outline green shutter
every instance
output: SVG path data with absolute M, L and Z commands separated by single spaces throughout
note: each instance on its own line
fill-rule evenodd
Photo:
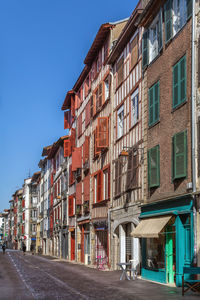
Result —
M 192 0 L 187 0 L 187 19 L 189 19 L 192 15 L 192 9 L 193 7 Z
M 180 61 L 179 65 L 180 73 L 180 101 L 181 103 L 185 101 L 186 99 L 186 57 L 184 56 Z
M 154 92 L 154 87 L 153 87 L 149 89 L 149 126 L 151 126 L 154 122 L 154 115 L 153 111 L 154 99 L 154 94 L 153 90 Z
M 148 169 L 149 185 L 150 189 L 152 187 L 156 187 L 160 185 L 160 155 L 159 146 L 157 146 L 149 150 L 148 155 Z
M 148 33 L 149 33 L 148 30 L 143 33 L 142 44 L 142 67 L 145 68 L 148 64 L 148 54 L 149 56 L 148 51 L 149 53 L 148 48 L 149 48 L 148 45 L 149 44 Z
M 173 108 L 175 108 L 186 100 L 186 56 L 184 56 L 173 68 Z
M 159 52 L 161 51 L 163 46 L 162 43 L 162 9 L 161 9 L 159 14 L 159 18 L 158 31 L 158 48 Z
M 160 94 L 159 87 L 159 82 L 157 82 L 154 86 L 154 122 L 157 122 L 159 119 L 159 92 Z
M 159 80 L 157 83 L 152 86 L 149 90 L 149 126 L 151 126 L 156 123 L 159 119 L 159 109 L 160 111 L 159 105 L 160 91 L 159 84 Z
M 172 0 L 168 0 L 165 4 L 164 10 L 165 12 L 165 43 L 166 43 L 171 39 L 172 35 Z
M 174 155 L 173 160 L 174 164 L 173 168 L 174 170 L 174 174 L 173 178 L 176 179 L 184 177 L 186 177 L 187 171 L 187 133 L 186 131 L 178 133 L 174 137 L 174 147 L 173 151 Z

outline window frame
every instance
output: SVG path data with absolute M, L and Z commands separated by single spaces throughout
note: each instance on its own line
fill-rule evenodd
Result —
M 131 94 L 130 98 L 131 110 L 130 108 L 131 116 L 130 120 L 131 122 L 131 127 L 135 126 L 139 120 L 139 88 L 136 88 L 132 94 Z M 134 107 L 133 103 L 136 97 L 137 97 L 137 109 L 133 108 Z M 136 118 L 134 117 L 135 113 L 136 110 Z
M 117 139 L 120 139 L 124 134 L 124 105 L 121 105 L 119 109 L 117 111 Z M 121 121 L 122 125 L 122 127 L 121 131 L 119 129 L 119 125 L 120 127 L 119 122 L 119 118 L 121 117 L 119 117 L 122 113 L 123 117 Z M 119 131 L 120 133 L 121 132 L 121 135 L 119 135 Z

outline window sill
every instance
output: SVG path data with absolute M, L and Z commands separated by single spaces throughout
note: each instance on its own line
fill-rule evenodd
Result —
M 185 105 L 188 101 L 186 99 L 185 101 L 181 103 L 174 108 L 172 109 L 171 113 L 173 113 L 180 108 Z
M 154 127 L 160 123 L 160 120 L 159 120 L 154 123 L 150 125 L 148 125 L 148 129 L 150 129 Z

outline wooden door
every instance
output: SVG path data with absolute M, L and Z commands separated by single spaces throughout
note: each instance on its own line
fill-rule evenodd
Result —
M 71 232 L 71 260 L 75 260 L 75 233 L 73 232 Z

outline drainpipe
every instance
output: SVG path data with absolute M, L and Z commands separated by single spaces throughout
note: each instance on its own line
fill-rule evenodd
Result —
M 196 132 L 196 116 L 195 107 L 196 109 L 195 100 L 195 0 L 193 0 L 192 11 L 192 71 L 191 86 L 192 84 L 191 91 L 191 98 L 192 128 L 192 134 L 191 132 L 192 138 L 192 178 L 193 194 L 196 193 L 196 155 L 195 150 L 196 142 L 195 144 Z M 197 262 L 197 225 L 196 227 L 197 216 L 195 196 L 194 194 L 193 203 L 193 209 L 194 229 L 194 258 L 193 263 L 196 264 Z

